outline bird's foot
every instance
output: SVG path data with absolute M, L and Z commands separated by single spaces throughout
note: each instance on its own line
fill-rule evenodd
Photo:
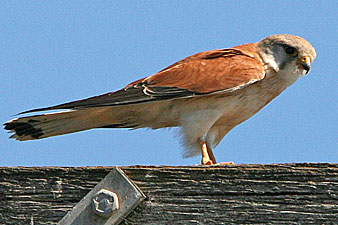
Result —
M 205 143 L 207 142 L 201 142 L 201 143 L 202 160 L 201 161 L 202 165 L 232 165 L 235 163 L 233 162 L 226 162 L 216 163 L 216 161 L 211 148 Z
M 203 157 L 202 160 L 202 165 L 213 165 L 215 164 L 211 161 L 213 160 L 209 160 L 211 159 L 207 157 Z
M 202 157 L 202 165 L 212 165 L 216 166 L 221 165 L 234 165 L 235 163 L 231 161 L 229 162 L 214 163 L 209 159 L 210 160 L 204 159 Z
M 229 162 L 224 162 L 213 164 L 214 165 L 234 165 L 235 163 L 231 161 Z
M 201 142 L 201 149 L 202 155 L 202 159 L 201 161 L 202 165 L 212 165 L 216 163 L 216 161 L 211 149 L 207 146 L 206 142 Z

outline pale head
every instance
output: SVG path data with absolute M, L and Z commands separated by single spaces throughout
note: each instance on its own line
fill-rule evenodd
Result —
M 282 34 L 277 35 L 272 35 L 256 43 L 259 50 L 259 54 L 264 64 L 268 67 L 272 68 L 275 72 L 285 74 L 283 73 L 292 74 L 297 78 L 303 75 L 307 74 L 311 67 L 311 64 L 317 56 L 315 50 L 309 42 L 302 38 L 294 35 Z

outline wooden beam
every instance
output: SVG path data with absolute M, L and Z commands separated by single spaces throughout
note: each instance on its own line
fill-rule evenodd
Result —
M 142 166 L 120 167 L 127 174 L 144 193 L 147 197 L 121 224 L 268 224 L 338 224 L 338 164 L 320 163 L 296 163 L 298 164 L 242 165 L 216 166 L 184 166 L 179 167 L 157 166 Z M 1 167 L 0 172 L 0 224 L 56 224 L 68 212 L 102 179 L 107 175 L 112 167 Z

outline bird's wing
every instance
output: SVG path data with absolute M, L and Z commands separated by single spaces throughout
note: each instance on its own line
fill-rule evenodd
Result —
M 209 94 L 217 92 L 231 92 L 242 88 L 264 78 L 265 74 L 263 65 L 259 59 L 254 44 L 247 44 L 229 49 L 214 50 L 198 53 L 179 61 L 174 64 L 151 76 L 139 80 L 127 85 L 124 89 L 85 99 L 45 108 L 35 109 L 23 112 L 21 114 L 25 113 L 49 110 L 62 109 L 74 109 L 109 106 L 136 104 L 145 102 L 196 96 Z

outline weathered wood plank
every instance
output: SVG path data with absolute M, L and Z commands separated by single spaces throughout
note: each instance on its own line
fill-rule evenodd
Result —
M 123 224 L 270 224 L 338 224 L 338 164 L 316 163 L 303 163 L 299 164 L 259 165 L 240 165 L 205 167 L 201 166 L 182 167 L 148 166 L 121 167 L 125 172 L 146 195 L 147 199 L 143 202 L 124 220 Z M 0 171 L 0 224 L 55 224 L 69 211 L 110 171 L 110 167 L 80 167 L 76 168 L 44 167 L 35 168 L 15 167 L 2 167 Z

